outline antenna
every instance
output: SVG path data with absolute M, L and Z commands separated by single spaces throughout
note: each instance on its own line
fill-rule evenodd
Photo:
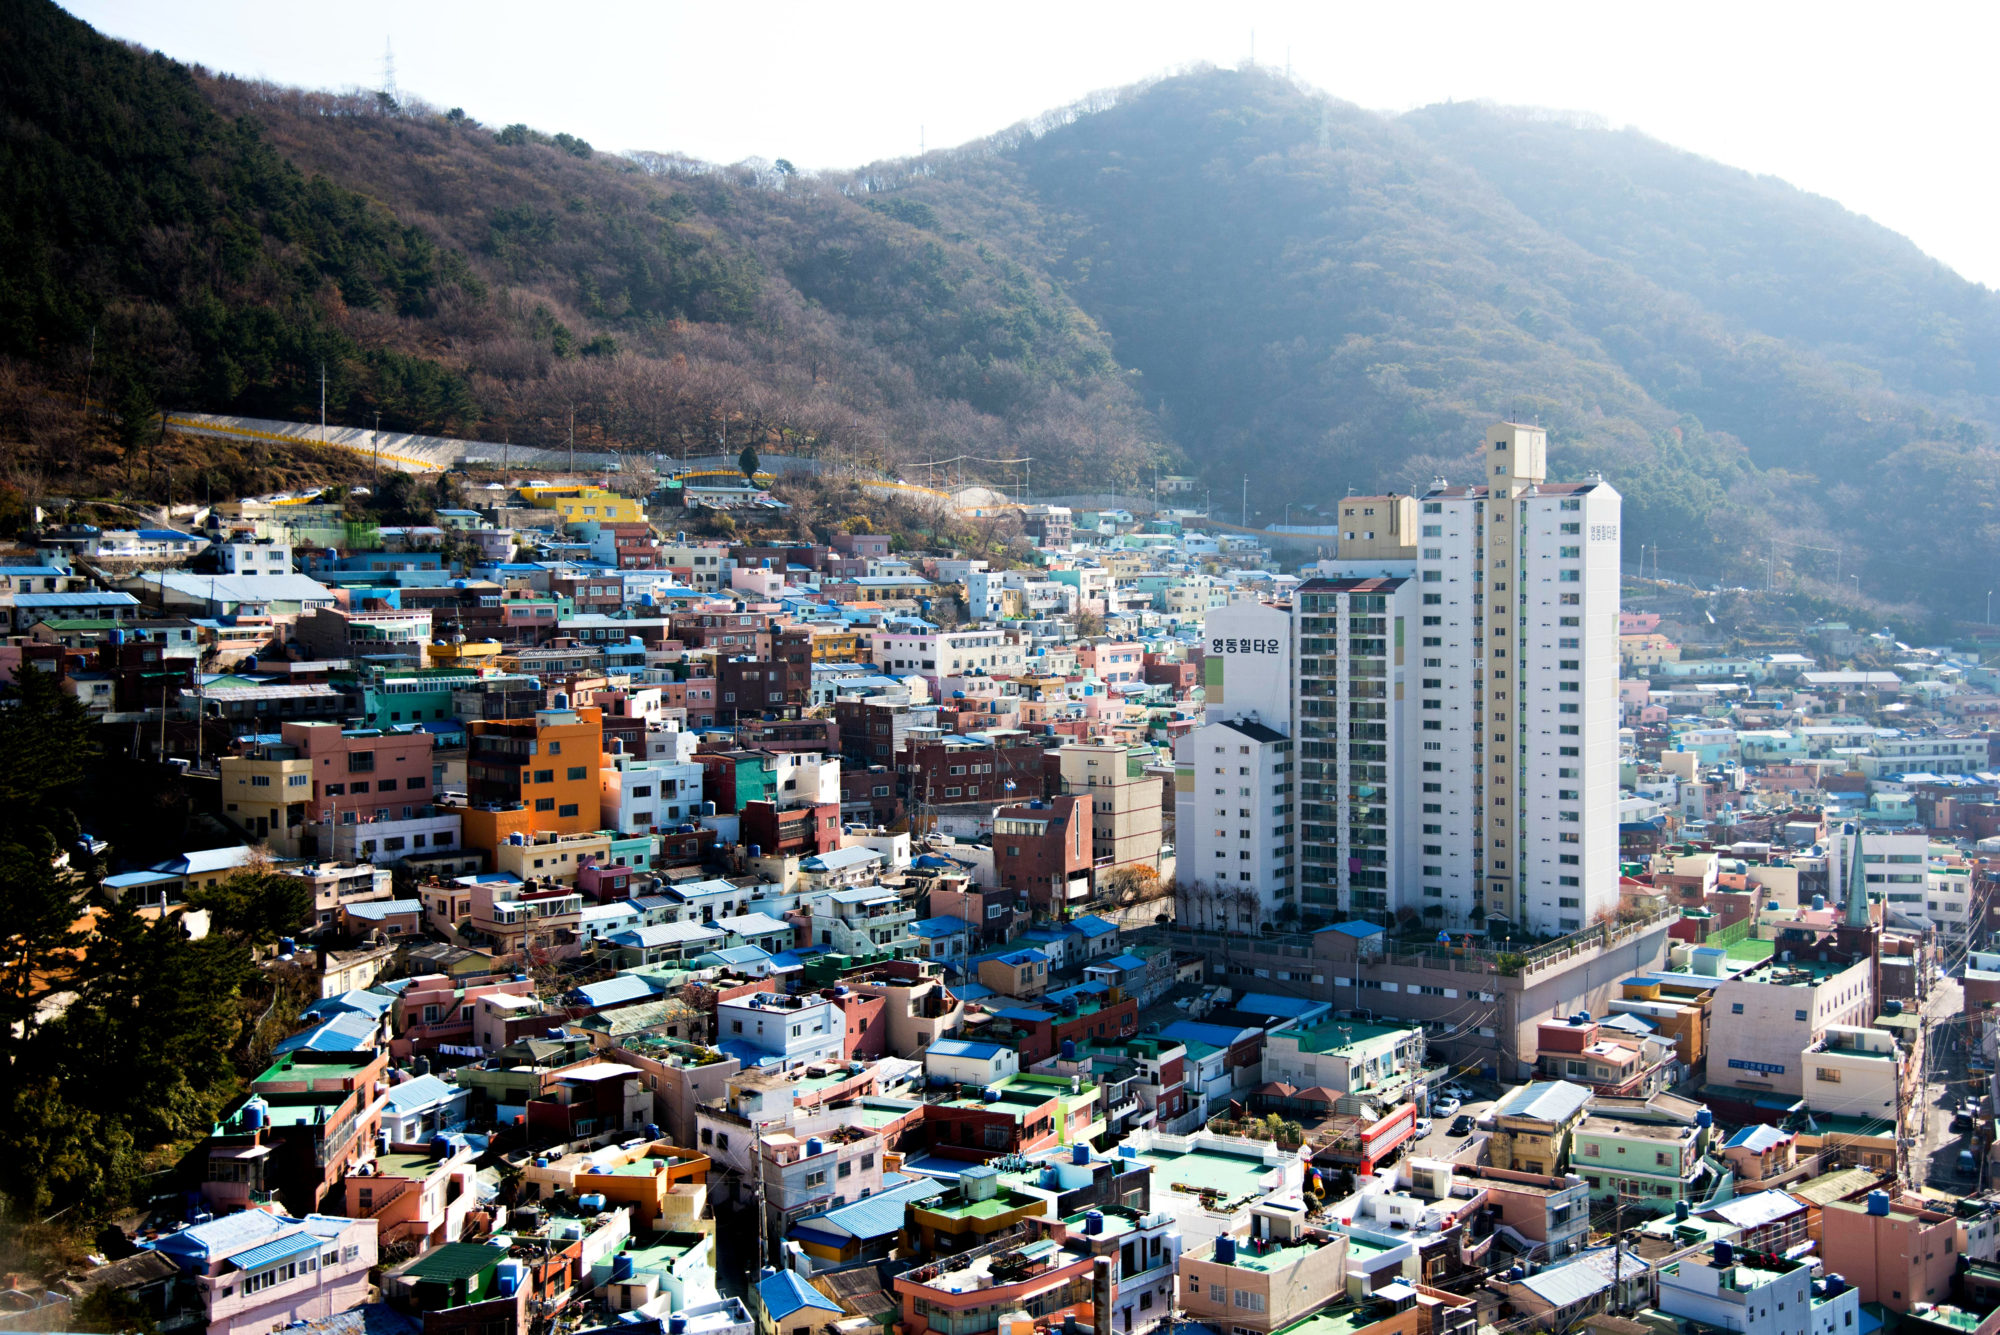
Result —
M 398 97 L 392 41 L 385 37 L 385 50 L 383 60 L 382 91 L 392 102 L 399 101 Z

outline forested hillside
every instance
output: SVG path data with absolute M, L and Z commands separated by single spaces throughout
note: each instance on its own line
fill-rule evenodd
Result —
M 7 0 L 0 53 L 0 162 L 14 188 L 0 204 L 0 351 L 51 389 L 112 403 L 132 423 L 152 404 L 316 416 L 322 362 L 334 417 L 554 444 L 575 420 L 579 440 L 643 449 L 785 447 L 897 469 L 942 456 L 1034 457 L 1037 490 L 1140 486 L 1154 467 L 1193 470 L 1270 520 L 1364 489 L 1469 479 L 1480 425 L 1498 415 L 1533 417 L 1549 427 L 1557 471 L 1603 470 L 1628 495 L 1628 548 L 1646 544 L 1666 571 L 1750 583 L 1774 556 L 1781 576 L 1861 571 L 1865 588 L 1943 600 L 1984 596 L 2000 536 L 2000 300 L 1839 206 L 1646 140 L 1556 117 L 1460 104 L 1384 118 L 1257 71 L 1200 71 L 1127 90 L 965 148 L 839 174 L 801 175 L 782 162 L 719 167 L 664 154 L 609 155 L 553 127 L 497 126 L 371 94 L 315 94 L 210 75 L 106 41 L 40 0 Z

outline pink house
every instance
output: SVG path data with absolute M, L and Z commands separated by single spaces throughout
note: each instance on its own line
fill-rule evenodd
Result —
M 375 1221 L 317 1214 L 298 1219 L 254 1208 L 196 1225 L 159 1239 L 154 1248 L 177 1264 L 202 1295 L 210 1335 L 260 1335 L 298 1323 L 321 1320 L 368 1302 L 369 1270 L 379 1259 Z
M 466 1214 L 478 1203 L 474 1185 L 476 1169 L 472 1152 L 462 1146 L 439 1154 L 421 1145 L 395 1145 L 359 1166 L 345 1181 L 345 1209 L 350 1216 L 375 1222 L 380 1242 L 406 1245 L 419 1252 L 462 1238 Z
M 432 736 L 425 732 L 397 733 L 369 729 L 347 730 L 334 723 L 284 723 L 281 737 L 313 762 L 313 792 L 307 815 L 310 820 L 352 824 L 362 820 L 408 818 L 432 803 Z
M 470 982 L 439 974 L 416 977 L 398 998 L 393 1012 L 397 1036 L 391 1042 L 390 1051 L 401 1060 L 420 1052 L 446 1051 L 449 1055 L 479 1055 L 473 1043 L 474 1013 L 480 997 L 500 994 L 533 997 L 535 984 L 527 977 L 499 979 L 489 977 Z M 450 1054 L 452 1048 L 466 1049 L 463 1053 Z
M 1099 680 L 1109 685 L 1124 686 L 1142 684 L 1144 674 L 1144 649 L 1138 642 L 1108 641 L 1103 643 L 1078 645 L 1076 651 L 1079 669 L 1094 670 Z

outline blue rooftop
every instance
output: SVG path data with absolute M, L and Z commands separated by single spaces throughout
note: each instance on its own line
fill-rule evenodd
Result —
M 1379 925 L 1362 921 L 1352 921 L 1329 925 L 1317 930 L 1321 932 L 1336 932 L 1356 938 L 1366 938 L 1385 933 L 1386 929 Z
M 757 1281 L 756 1294 L 769 1320 L 776 1324 L 802 1310 L 812 1309 L 844 1314 L 840 1305 L 826 1297 L 791 1270 L 785 1269 Z

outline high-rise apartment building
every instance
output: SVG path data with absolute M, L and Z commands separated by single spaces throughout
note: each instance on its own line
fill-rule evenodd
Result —
M 1176 740 L 1174 751 L 1178 912 L 1187 926 L 1252 931 L 1263 922 L 1286 922 L 1297 916 L 1299 905 L 1294 871 L 1295 789 L 1293 718 L 1294 626 L 1290 606 L 1242 599 L 1210 612 L 1204 623 L 1202 673 L 1204 724 Z
M 1296 590 L 1295 716 L 1297 743 L 1297 864 L 1302 911 L 1313 922 L 1360 917 L 1381 921 L 1405 904 L 1429 907 L 1426 919 L 1443 925 L 1441 894 L 1419 899 L 1413 887 L 1416 807 L 1408 798 L 1413 770 L 1406 674 L 1410 628 L 1415 623 L 1416 582 L 1403 576 L 1311 579 Z M 1425 775 L 1423 810 L 1442 804 L 1433 776 Z M 1424 814 L 1422 829 L 1442 828 L 1442 815 Z
M 1435 486 L 1418 499 L 1415 702 L 1409 734 L 1421 799 L 1416 904 L 1443 907 L 1441 927 L 1482 927 L 1496 920 L 1542 934 L 1572 931 L 1615 909 L 1617 902 L 1617 641 L 1621 497 L 1602 479 L 1552 484 L 1546 480 L 1546 435 L 1540 428 L 1503 422 L 1486 433 L 1484 486 Z

